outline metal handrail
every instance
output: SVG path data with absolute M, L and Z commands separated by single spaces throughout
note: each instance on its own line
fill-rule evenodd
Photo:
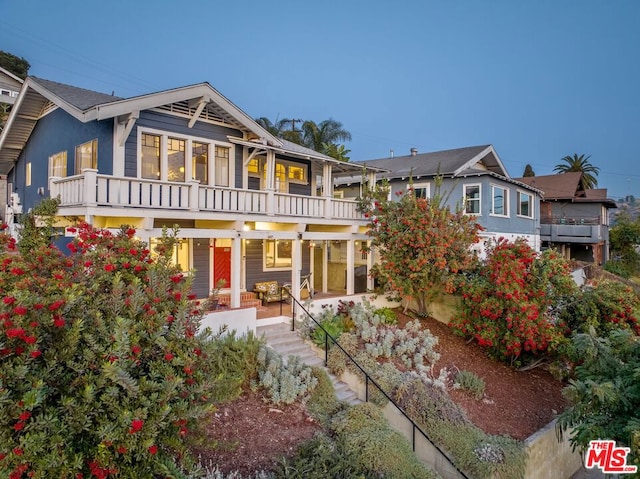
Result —
M 424 439 L 430 443 L 449 463 L 455 470 L 461 474 L 464 479 L 470 478 L 461 470 L 457 466 L 443 450 L 433 442 L 425 432 L 421 428 L 382 388 L 357 362 L 338 342 L 311 314 L 289 291 L 289 295 L 292 301 L 292 322 L 291 331 L 295 331 L 296 305 L 300 307 L 304 314 L 308 317 L 324 332 L 325 338 L 325 357 L 324 364 L 326 368 L 328 364 L 329 338 L 345 355 L 365 376 L 365 402 L 369 402 L 369 383 L 372 383 L 386 398 L 412 425 L 412 449 L 415 454 L 416 448 L 416 430 L 420 433 Z

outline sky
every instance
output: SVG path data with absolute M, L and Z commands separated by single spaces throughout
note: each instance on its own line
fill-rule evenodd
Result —
M 241 1 L 191 0 L 0 0 L 0 49 L 26 59 L 31 64 L 30 75 L 124 97 L 129 97 L 206 81 L 253 118 L 321 120 L 333 118 L 352 134 L 352 141 L 346 143 L 352 161 L 407 155 L 414 146 L 420 153 L 492 143 L 511 177 L 520 177 L 529 163 L 537 175 L 551 174 L 562 158 L 575 153 L 589 155 L 591 163 L 600 168 L 598 187 L 608 188 L 608 196 L 617 199 L 630 194 L 640 198 L 639 140 L 640 125 L 640 0 L 321 0 L 245 0 Z

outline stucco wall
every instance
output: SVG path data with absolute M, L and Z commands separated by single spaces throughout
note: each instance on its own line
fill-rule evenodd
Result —
M 568 431 L 564 434 L 562 440 L 558 440 L 555 428 L 556 422 L 555 420 L 525 440 L 525 445 L 528 452 L 528 459 L 526 464 L 525 479 L 569 479 L 582 465 L 582 459 L 578 452 L 572 452 L 568 439 L 570 435 Z

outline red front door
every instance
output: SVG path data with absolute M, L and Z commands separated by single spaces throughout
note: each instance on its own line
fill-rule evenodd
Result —
M 214 243 L 213 266 L 214 264 L 213 273 L 213 283 L 214 287 L 223 278 L 226 282 L 224 287 L 230 287 L 231 273 L 231 247 L 226 246 L 224 247 L 215 246 L 215 241 Z

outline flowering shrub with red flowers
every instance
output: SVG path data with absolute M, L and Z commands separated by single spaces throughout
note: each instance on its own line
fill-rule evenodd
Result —
M 444 204 L 444 198 L 440 195 L 438 179 L 435 194 L 429 199 L 417 198 L 410 188 L 406 195 L 399 192 L 397 201 L 388 200 L 384 185 L 380 189 L 367 193 L 360 202 L 360 209 L 370 219 L 368 234 L 372 237 L 371 246 L 375 248 L 378 262 L 371 272 L 387 292 L 393 292 L 405 300 L 414 300 L 419 314 L 426 314 L 429 303 L 443 293 L 449 293 L 454 290 L 459 273 L 472 266 L 476 260 L 470 248 L 477 240 L 478 227 L 472 216 L 465 215 L 461 207 L 453 211 Z
M 516 365 L 554 349 L 562 342 L 566 331 L 566 326 L 559 318 L 559 309 L 573 298 L 578 289 L 570 275 L 569 264 L 554 250 L 548 250 L 539 255 L 522 238 L 511 242 L 501 237 L 497 242 L 488 246 L 486 260 L 463 288 L 460 314 L 451 321 L 450 326 L 465 336 L 475 339 L 479 345 L 488 349 L 492 355 L 499 359 Z
M 208 359 L 212 346 L 208 331 L 198 333 L 201 314 L 193 302 L 188 280 L 169 263 L 168 254 L 153 258 L 146 246 L 133 238 L 135 231 L 126 227 L 117 235 L 83 225 L 68 229 L 77 236 L 69 245 L 68 256 L 52 246 L 41 246 L 29 251 L 14 252 L 12 241 L 1 241 L 0 260 L 0 476 L 14 479 L 30 477 L 43 478 L 180 477 L 187 464 L 184 441 L 199 420 L 209 411 L 214 377 Z M 170 238 L 163 238 L 164 251 L 171 251 Z

